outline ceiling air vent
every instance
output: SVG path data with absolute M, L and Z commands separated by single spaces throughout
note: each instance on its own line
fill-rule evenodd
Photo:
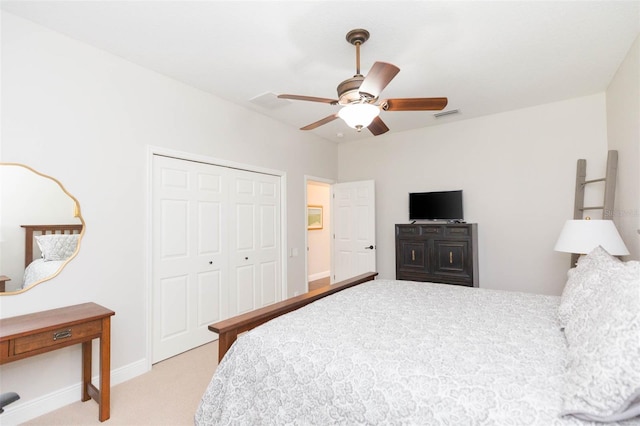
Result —
M 278 99 L 277 95 L 271 92 L 267 92 L 250 99 L 250 102 L 267 109 L 277 109 L 292 103 L 291 101 L 286 100 L 282 99 Z
M 460 112 L 458 109 L 454 109 L 452 110 L 444 111 L 436 113 L 434 115 L 435 118 L 439 118 L 441 117 L 459 113 Z

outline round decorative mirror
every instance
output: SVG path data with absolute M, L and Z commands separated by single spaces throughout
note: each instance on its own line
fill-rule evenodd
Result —
M 0 295 L 18 294 L 57 276 L 78 253 L 81 239 L 84 234 L 84 221 L 81 216 L 78 201 L 63 186 L 59 181 L 22 164 L 0 162 Z

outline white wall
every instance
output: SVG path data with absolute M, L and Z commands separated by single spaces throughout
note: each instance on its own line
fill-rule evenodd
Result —
M 287 184 L 286 190 L 288 231 L 286 245 L 303 253 L 306 232 L 305 217 L 305 174 L 335 179 L 337 175 L 337 149 L 334 144 L 281 124 L 168 78 L 2 11 L 2 161 L 24 163 L 58 179 L 79 201 L 87 226 L 80 253 L 57 278 L 19 295 L 0 297 L 0 317 L 6 317 L 90 301 L 104 305 L 117 313 L 112 322 L 112 380 L 114 384 L 146 370 L 147 324 L 147 247 L 148 145 L 286 172 Z M 79 346 L 4 365 L 0 369 L 3 391 L 17 391 L 22 397 L 10 409 L 25 416 L 72 402 L 79 397 L 80 365 Z M 304 291 L 306 282 L 304 255 L 287 258 L 289 294 Z M 26 418 L 13 417 L 8 411 L 2 416 L 3 424 Z
M 619 150 L 618 175 L 613 219 L 630 253 L 629 259 L 640 259 L 640 108 L 640 35 L 635 41 L 625 59 L 618 70 L 607 90 L 607 116 L 609 148 Z
M 308 277 L 309 281 L 327 277 L 330 275 L 331 263 L 331 225 L 330 202 L 331 186 L 325 183 L 310 181 L 307 186 L 307 203 L 311 205 L 323 207 L 323 228 L 318 230 L 309 230 L 307 239 L 308 243 Z
M 581 98 L 400 133 L 394 133 L 339 145 L 339 181 L 370 179 L 376 180 L 377 262 L 380 277 L 395 278 L 394 237 L 394 223 L 408 223 L 408 192 L 462 189 L 465 220 L 479 224 L 479 287 L 549 294 L 561 294 L 570 260 L 568 254 L 554 252 L 553 247 L 565 220 L 572 218 L 577 158 L 587 158 L 589 178 L 602 177 L 607 153 L 605 99 L 604 93 Z

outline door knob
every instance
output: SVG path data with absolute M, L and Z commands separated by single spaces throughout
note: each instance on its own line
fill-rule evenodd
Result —
M 373 249 L 375 248 L 373 247 L 375 246 L 371 245 L 363 248 L 368 249 L 374 250 Z

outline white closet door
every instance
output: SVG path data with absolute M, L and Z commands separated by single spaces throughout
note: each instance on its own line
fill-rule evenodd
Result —
M 273 303 L 282 299 L 281 285 L 282 275 L 280 245 L 280 179 L 276 176 L 237 170 L 230 175 L 230 205 L 232 209 L 229 216 L 230 244 L 229 315 L 231 316 L 250 311 Z
M 228 316 L 228 289 L 225 284 L 228 280 L 228 233 L 226 213 L 228 202 L 226 169 L 214 166 L 159 156 L 153 156 L 153 256 L 153 362 L 157 362 L 215 339 L 216 335 L 208 330 L 207 326 Z
M 333 282 L 341 281 L 363 273 L 376 271 L 375 206 L 375 184 L 373 180 L 333 184 L 334 198 L 333 211 L 334 241 L 334 269 Z
M 152 219 L 153 363 L 157 362 L 216 339 L 217 335 L 207 329 L 209 324 L 282 300 L 281 220 L 280 215 L 280 178 L 276 176 L 154 155 L 153 160 Z

